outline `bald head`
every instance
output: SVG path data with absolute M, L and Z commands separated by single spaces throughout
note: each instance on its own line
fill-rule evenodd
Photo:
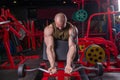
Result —
M 67 18 L 65 14 L 63 13 L 60 13 L 56 14 L 54 19 L 56 26 L 56 27 L 60 28 L 60 29 L 65 27 L 66 26 Z

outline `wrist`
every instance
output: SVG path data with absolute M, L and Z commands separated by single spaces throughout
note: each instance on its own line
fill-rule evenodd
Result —
M 71 64 L 66 64 L 66 67 L 71 67 Z
M 57 66 L 50 66 L 51 68 L 55 68 Z
M 66 66 L 71 66 L 71 61 L 68 61 L 67 59 Z
M 50 66 L 51 68 L 55 68 L 56 67 L 55 64 L 51 64 Z

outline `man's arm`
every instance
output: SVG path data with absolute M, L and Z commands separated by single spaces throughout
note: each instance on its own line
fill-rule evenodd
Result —
M 72 27 L 69 31 L 69 41 L 68 39 L 69 45 L 69 49 L 67 55 L 67 62 L 66 66 L 67 70 L 66 68 L 66 73 L 71 73 L 71 69 L 72 69 L 71 65 L 74 58 L 76 54 L 76 50 L 78 39 L 78 31 L 76 27 Z
M 55 67 L 55 55 L 54 48 L 54 44 L 53 35 L 52 37 L 53 30 L 52 25 L 50 25 L 44 29 L 44 41 L 46 45 L 46 51 L 48 59 L 50 63 L 50 67 Z

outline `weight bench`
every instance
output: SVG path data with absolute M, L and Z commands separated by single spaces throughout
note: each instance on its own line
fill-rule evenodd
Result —
M 55 40 L 55 45 L 54 46 L 56 58 L 56 61 L 65 61 L 67 57 L 67 53 L 69 48 L 68 45 L 68 41 L 59 40 Z M 48 60 L 46 52 L 46 46 L 44 42 L 43 44 L 43 60 Z M 74 61 L 77 61 L 78 59 L 78 52 L 76 52 L 76 57 L 75 55 Z M 75 50 L 78 51 L 78 50 L 79 49 Z

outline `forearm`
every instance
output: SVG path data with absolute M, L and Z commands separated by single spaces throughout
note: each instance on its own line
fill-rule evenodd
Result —
M 67 54 L 67 66 L 71 66 L 72 63 L 76 53 L 76 46 L 74 45 L 70 47 Z
M 47 56 L 51 67 L 55 67 L 55 54 L 53 48 L 49 48 L 48 46 L 47 51 Z

